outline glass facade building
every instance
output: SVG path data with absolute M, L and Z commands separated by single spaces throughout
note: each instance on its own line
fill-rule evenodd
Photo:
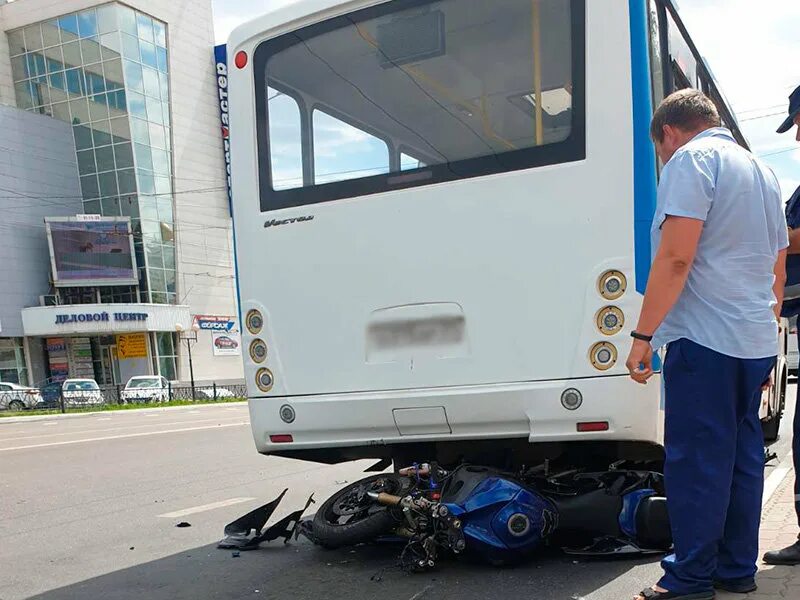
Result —
M 160 304 L 177 304 L 169 61 L 167 27 L 163 22 L 121 4 L 109 3 L 7 32 L 11 54 L 12 70 L 18 107 L 57 118 L 72 125 L 77 153 L 84 212 L 106 216 L 126 216 L 131 218 L 139 273 L 139 301 Z M 160 341 L 165 359 L 174 365 L 174 344 Z

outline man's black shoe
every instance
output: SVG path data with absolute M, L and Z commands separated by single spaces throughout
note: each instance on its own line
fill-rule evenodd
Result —
M 785 565 L 789 566 L 800 565 L 800 541 L 799 541 L 793 545 L 778 551 L 774 551 L 766 553 L 763 558 L 764 563 L 772 565 Z
M 746 594 L 754 592 L 758 589 L 754 579 L 745 579 L 747 580 L 727 581 L 715 581 L 714 584 L 715 589 L 737 594 Z

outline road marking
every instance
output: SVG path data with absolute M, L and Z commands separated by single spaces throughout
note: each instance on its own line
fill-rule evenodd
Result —
M 110 417 L 102 417 L 104 418 L 99 418 L 95 420 L 97 421 L 109 421 L 113 419 Z
M 0 448 L 0 452 L 31 449 L 46 447 L 59 446 L 110 440 L 140 437 L 183 432 L 214 429 L 249 425 L 249 422 L 241 422 L 239 423 L 225 424 L 197 427 L 166 430 L 153 432 L 143 432 L 113 436 L 108 436 L 75 440 L 46 443 L 5 448 Z
M 52 421 L 50 422 L 46 422 L 42 424 L 45 426 L 53 426 L 58 425 L 58 422 Z
M 59 433 L 51 434 L 40 433 L 35 435 L 27 435 L 2 438 L 3 442 L 17 441 L 25 439 L 51 438 L 58 436 L 74 436 L 131 430 L 138 428 L 154 427 L 155 426 L 162 427 L 178 425 L 196 425 L 202 423 L 218 423 L 222 420 L 230 420 L 236 417 L 228 416 L 230 417 L 220 417 L 208 419 L 197 419 L 177 421 L 155 424 L 126 424 L 120 423 L 114 427 L 108 428 L 88 429 L 67 431 L 63 431 Z
M 255 500 L 255 498 L 249 497 L 245 497 L 243 498 L 234 498 L 227 500 L 189 508 L 164 514 L 158 515 L 159 518 L 178 518 L 194 514 L 243 503 Z
M 766 480 L 764 486 L 762 501 L 765 505 L 771 498 L 780 486 L 786 477 L 791 471 L 793 467 L 787 466 L 779 466 L 772 472 Z M 790 466 L 792 462 L 792 454 L 788 453 L 785 459 L 783 459 L 782 464 L 785 463 Z

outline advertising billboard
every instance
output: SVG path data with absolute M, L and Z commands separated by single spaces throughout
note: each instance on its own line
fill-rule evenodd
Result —
M 115 285 L 137 285 L 138 279 L 131 226 L 129 218 L 101 218 L 97 220 L 89 220 L 74 218 L 54 218 L 45 220 L 51 259 L 52 274 L 54 285 L 60 287 L 96 286 Z
M 232 194 L 231 171 L 230 136 L 228 71 L 227 52 L 227 48 L 225 44 L 216 46 L 214 51 L 215 57 L 217 86 L 221 128 L 223 147 L 223 153 L 226 170 L 226 178 L 229 207 L 232 216 Z

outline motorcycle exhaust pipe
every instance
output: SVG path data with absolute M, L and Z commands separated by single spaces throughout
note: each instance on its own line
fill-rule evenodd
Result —
M 399 506 L 403 499 L 402 497 L 389 494 L 385 493 L 367 492 L 367 496 L 372 500 L 382 505 L 387 506 Z

